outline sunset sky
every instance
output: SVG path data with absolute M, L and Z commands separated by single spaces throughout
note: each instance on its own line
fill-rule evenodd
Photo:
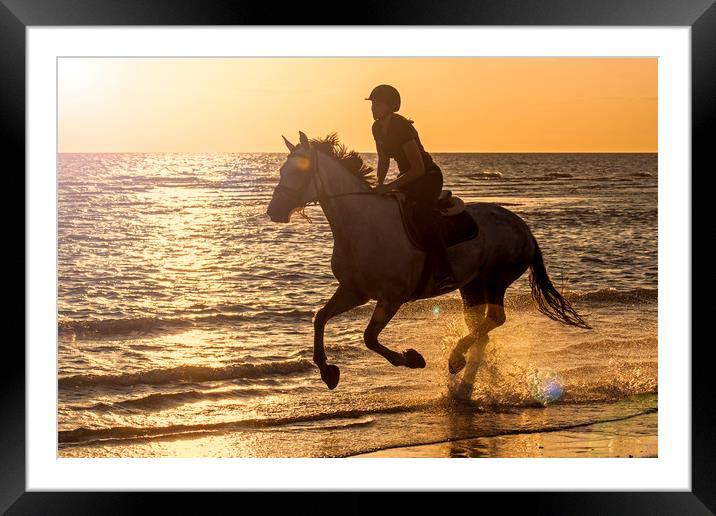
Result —
M 371 130 L 370 102 L 365 100 L 374 86 L 383 83 L 394 85 L 402 95 L 401 114 L 413 120 L 427 152 L 657 152 L 657 58 L 417 58 L 62 58 L 58 60 L 59 152 L 285 152 L 282 134 L 295 143 L 300 129 L 313 139 L 335 131 L 346 146 L 360 152 L 376 152 Z

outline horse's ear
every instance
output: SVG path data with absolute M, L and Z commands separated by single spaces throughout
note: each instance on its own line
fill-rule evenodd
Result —
M 289 152 L 293 152 L 294 148 L 295 150 L 295 145 L 290 142 L 282 135 L 282 137 L 289 151 Z
M 309 143 L 307 138 L 305 134 L 301 131 L 299 131 L 300 143 L 303 146 L 307 148 L 309 145 Z

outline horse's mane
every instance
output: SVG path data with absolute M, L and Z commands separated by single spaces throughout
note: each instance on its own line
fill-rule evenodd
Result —
M 375 169 L 366 165 L 360 155 L 353 150 L 348 150 L 338 139 L 337 133 L 330 133 L 325 138 L 309 139 L 310 145 L 327 154 L 335 159 L 350 172 L 368 186 L 373 186 L 373 179 L 368 175 Z

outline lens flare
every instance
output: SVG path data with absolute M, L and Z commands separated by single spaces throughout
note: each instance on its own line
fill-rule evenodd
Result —
M 310 160 L 306 158 L 302 157 L 298 158 L 297 159 L 296 169 L 304 173 L 310 169 Z
M 431 310 L 433 315 L 436 316 L 440 315 L 442 312 L 442 310 L 440 306 L 438 305 L 434 305 Z
M 533 398 L 544 406 L 555 402 L 560 399 L 564 391 L 562 378 L 556 371 L 543 369 L 541 370 L 536 370 L 531 374 L 529 379 L 530 387 Z

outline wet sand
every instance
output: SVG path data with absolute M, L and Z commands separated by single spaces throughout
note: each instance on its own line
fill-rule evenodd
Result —
M 440 458 L 463 457 L 524 458 L 530 457 L 545 458 L 566 458 L 587 457 L 606 458 L 610 457 L 633 458 L 658 457 L 657 419 L 659 413 L 652 413 L 624 420 L 594 424 L 560 431 L 527 433 L 490 437 L 484 437 L 416 446 L 392 448 L 354 456 L 361 458 L 367 457 L 388 458 Z

